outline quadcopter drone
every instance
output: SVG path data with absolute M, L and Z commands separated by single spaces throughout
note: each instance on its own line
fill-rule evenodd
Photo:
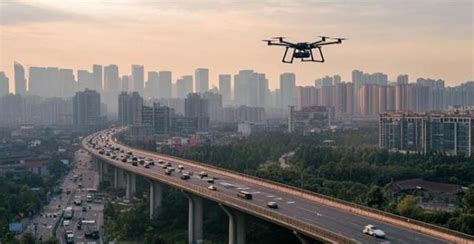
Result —
M 284 40 L 286 37 L 274 37 L 270 40 L 261 40 L 265 42 L 270 46 L 274 45 L 275 46 L 282 46 L 286 47 L 282 60 L 283 63 L 292 63 L 295 58 L 299 59 L 303 62 L 318 62 L 323 63 L 325 60 L 322 51 L 322 46 L 336 44 L 341 44 L 343 40 L 347 40 L 344 38 L 333 38 L 325 36 L 320 36 L 321 40 L 317 41 L 311 43 L 305 42 L 292 43 Z M 319 51 L 320 59 L 315 59 L 313 55 L 313 49 L 318 49 Z M 289 48 L 293 49 L 293 53 L 291 55 L 291 59 L 287 59 L 287 56 Z

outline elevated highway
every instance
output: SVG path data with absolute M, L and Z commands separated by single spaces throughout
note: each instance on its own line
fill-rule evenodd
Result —
M 83 139 L 82 147 L 96 157 L 100 174 L 107 167 L 112 167 L 114 174 L 114 186 L 126 188 L 126 197 L 131 198 L 134 193 L 136 175 L 144 176 L 150 183 L 150 210 L 151 214 L 161 206 L 161 185 L 165 184 L 183 190 L 189 201 L 189 243 L 202 243 L 203 239 L 202 228 L 203 213 L 202 208 L 202 197 L 220 204 L 229 217 L 229 243 L 245 243 L 245 215 L 252 215 L 292 230 L 303 243 L 306 237 L 333 243 L 379 243 L 383 242 L 398 243 L 474 243 L 474 237 L 440 227 L 402 217 L 296 188 L 188 160 L 138 149 L 122 144 L 115 139 L 114 135 L 118 130 L 108 130 L 93 134 Z M 98 149 L 91 146 L 91 141 L 100 142 L 127 152 L 132 152 L 134 156 L 148 158 L 156 162 L 163 160 L 171 163 L 174 168 L 182 165 L 185 171 L 193 171 L 194 175 L 186 180 L 180 179 L 180 174 L 176 171 L 167 176 L 164 169 L 158 164 L 147 169 L 141 165 L 134 166 L 130 163 L 125 163 L 100 153 Z M 368 224 L 372 224 L 383 230 L 386 234 L 386 238 L 380 239 L 362 233 L 362 228 Z M 217 191 L 207 189 L 211 184 L 196 174 L 202 171 L 208 172 L 209 176 L 217 178 L 213 184 Z M 252 193 L 252 201 L 237 196 L 240 189 Z M 278 209 L 271 209 L 266 206 L 269 201 L 278 202 Z

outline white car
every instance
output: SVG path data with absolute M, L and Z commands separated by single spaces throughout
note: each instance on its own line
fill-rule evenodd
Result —
M 208 187 L 209 190 L 216 191 L 217 189 L 215 186 L 211 185 Z
M 363 233 L 369 235 L 380 238 L 385 238 L 385 232 L 380 229 L 379 229 L 373 225 L 369 225 L 371 224 L 367 225 L 366 225 L 363 230 Z

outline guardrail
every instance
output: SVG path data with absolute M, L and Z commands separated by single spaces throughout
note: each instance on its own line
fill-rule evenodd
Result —
M 116 142 L 119 145 L 146 154 L 159 156 L 165 159 L 184 162 L 211 172 L 215 172 L 226 176 L 240 179 L 249 183 L 256 184 L 269 188 L 291 194 L 329 206 L 344 210 L 359 215 L 375 219 L 396 225 L 405 228 L 422 233 L 457 243 L 470 244 L 474 243 L 474 236 L 459 232 L 435 225 L 404 217 L 390 213 L 349 202 L 328 196 L 287 185 L 281 183 L 244 174 L 226 169 L 219 168 L 215 166 L 173 156 L 161 154 L 156 152 L 150 152 L 132 147 Z M 236 201 L 233 197 L 231 201 Z

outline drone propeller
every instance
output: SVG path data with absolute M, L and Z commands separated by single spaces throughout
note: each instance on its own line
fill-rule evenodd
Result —
M 287 37 L 280 36 L 278 37 L 272 37 L 272 39 L 283 39 Z
M 260 41 L 267 42 L 271 42 L 273 40 L 262 40 Z

